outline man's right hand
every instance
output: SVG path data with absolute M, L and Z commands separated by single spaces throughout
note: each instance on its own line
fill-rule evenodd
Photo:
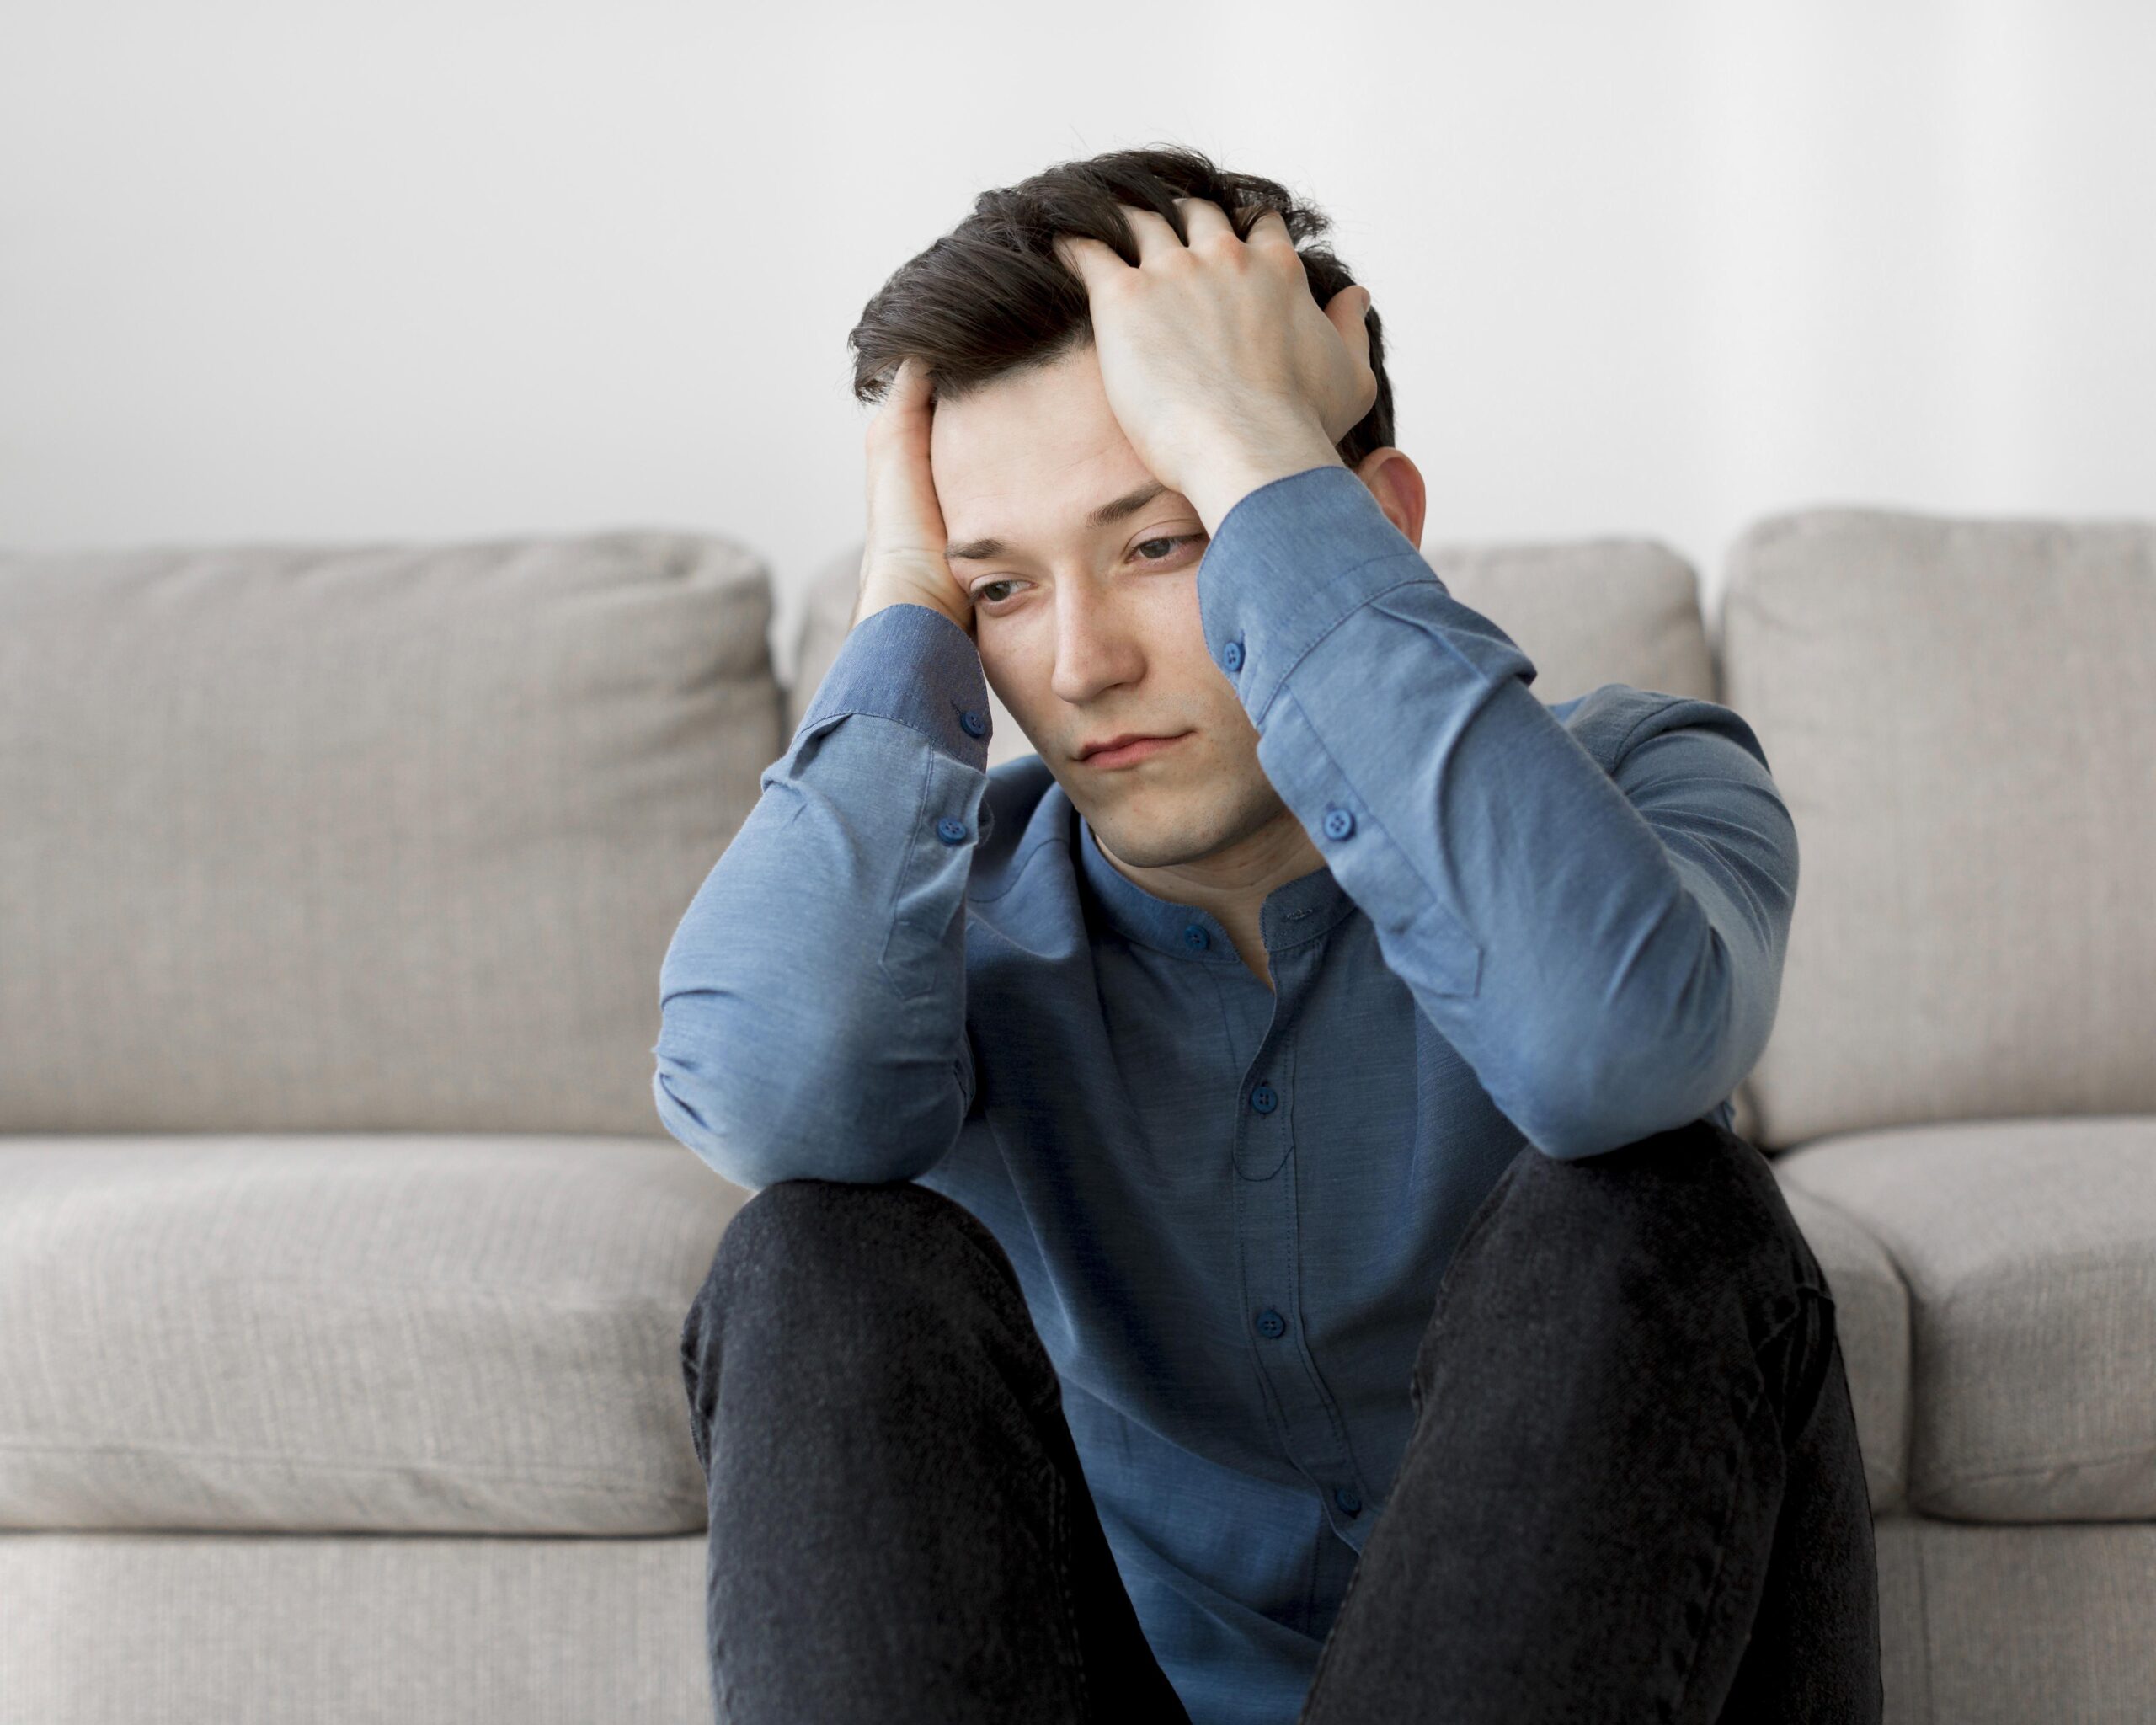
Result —
M 917 360 L 903 360 L 889 390 L 867 427 L 867 536 L 852 625 L 890 604 L 921 604 L 944 613 L 970 636 L 974 633 L 974 605 L 946 559 L 948 536 L 932 481 L 930 453 L 931 415 L 926 374 Z

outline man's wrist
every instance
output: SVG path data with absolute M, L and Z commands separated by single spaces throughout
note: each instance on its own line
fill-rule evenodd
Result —
M 970 636 L 974 633 L 971 623 L 952 607 L 935 602 L 916 592 L 864 590 L 857 598 L 856 609 L 850 627 L 857 627 L 868 617 L 893 605 L 907 604 L 919 606 L 943 616 Z
M 1345 466 L 1336 447 L 1315 430 L 1290 432 L 1237 442 L 1209 456 L 1200 472 L 1179 487 L 1198 514 L 1209 534 L 1217 534 L 1221 523 L 1235 504 L 1264 485 L 1321 466 Z

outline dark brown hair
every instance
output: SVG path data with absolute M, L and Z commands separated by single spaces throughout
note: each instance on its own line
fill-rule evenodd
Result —
M 1174 201 L 1178 196 L 1208 200 L 1225 211 L 1239 239 L 1266 210 L 1279 211 L 1303 262 L 1314 298 L 1321 307 L 1353 280 L 1326 246 L 1304 243 L 1331 226 L 1322 211 L 1271 179 L 1222 170 L 1194 148 L 1164 145 L 1113 152 L 1051 167 L 1012 186 L 982 192 L 968 218 L 895 271 L 867 303 L 848 340 L 854 354 L 854 393 L 864 403 L 880 401 L 904 358 L 919 359 L 930 376 L 932 399 L 959 399 L 1006 373 L 1055 363 L 1094 339 L 1085 283 L 1055 256 L 1051 242 L 1059 232 L 1101 239 L 1134 267 L 1139 256 L 1121 204 L 1156 211 L 1186 243 L 1188 238 Z M 1335 447 L 1350 468 L 1394 439 L 1391 389 L 1385 368 L 1380 323 L 1374 308 L 1364 314 L 1378 393 L 1373 408 Z

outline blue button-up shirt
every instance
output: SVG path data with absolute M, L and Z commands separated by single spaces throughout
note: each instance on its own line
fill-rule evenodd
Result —
M 1705 1116 L 1731 1123 L 1730 1094 L 1764 1049 L 1774 1017 L 1797 876 L 1796 832 L 1753 729 L 1726 706 L 1612 684 L 1550 707 L 1530 692 L 1534 666 L 1497 624 L 1455 600 L 1351 470 L 1328 465 L 1259 487 L 1223 518 L 1196 576 L 1205 642 L 1259 731 L 1259 765 L 1326 861 L 1270 893 L 1261 911 L 1270 991 L 1209 911 L 1158 897 L 1117 872 L 1038 755 L 986 769 L 986 686 L 974 642 L 941 612 L 899 603 L 851 630 L 752 811 L 690 905 L 664 961 L 654 1097 L 666 1127 L 725 1178 L 753 1188 L 788 1178 L 917 1182 L 958 1200 L 990 1228 L 1017 1268 L 1118 1567 L 1150 1644 L 1197 1725 L 1290 1725 L 1411 1434 L 1410 1374 L 1441 1278 L 1470 1215 L 1521 1147 L 1585 1157 Z

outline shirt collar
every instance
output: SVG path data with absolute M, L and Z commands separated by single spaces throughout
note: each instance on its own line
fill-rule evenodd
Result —
M 1127 937 L 1177 957 L 1203 964 L 1241 964 L 1242 961 L 1225 926 L 1208 911 L 1160 897 L 1126 878 L 1100 851 L 1089 823 L 1081 812 L 1075 820 L 1081 875 L 1107 921 Z M 1265 900 L 1261 914 L 1261 932 L 1268 954 L 1299 944 L 1325 933 L 1357 906 L 1326 866 L 1276 888 Z M 1204 932 L 1202 943 L 1189 932 L 1194 928 Z

